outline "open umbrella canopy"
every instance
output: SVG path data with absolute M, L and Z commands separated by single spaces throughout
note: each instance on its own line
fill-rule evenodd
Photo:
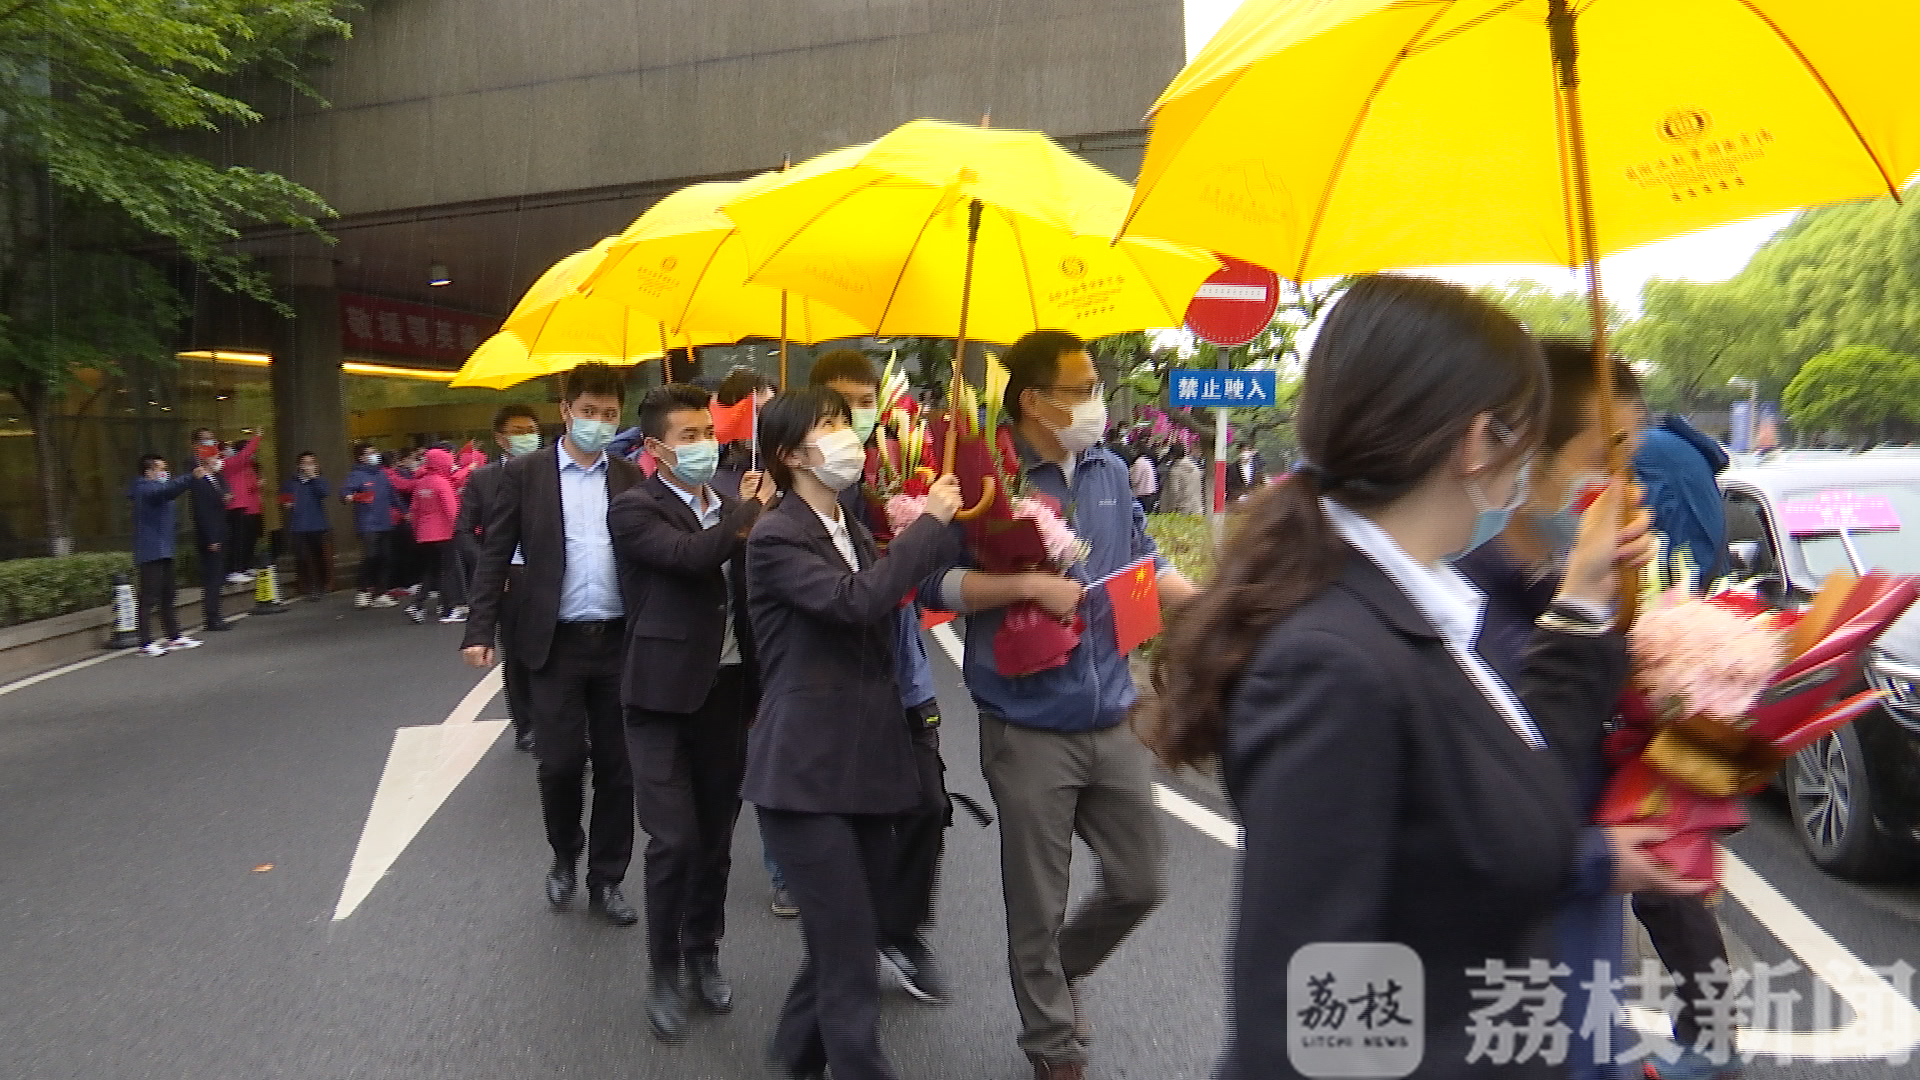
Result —
M 1159 241 L 1113 241 L 1131 191 L 1125 183 L 1069 153 L 1040 133 L 979 128 L 916 120 L 874 142 L 825 154 L 782 174 L 749 182 L 753 187 L 722 205 L 751 253 L 750 280 L 804 294 L 847 314 L 879 335 L 960 336 L 963 305 L 968 309 L 967 337 L 1005 343 L 1037 328 L 1065 329 L 1087 339 L 1125 331 L 1181 325 L 1189 299 L 1219 263 L 1209 253 Z M 970 204 L 982 204 L 970 296 L 966 286 Z
M 780 175 L 771 172 L 749 181 L 695 184 L 671 193 L 640 216 L 613 241 L 583 287 L 596 299 L 629 305 L 656 315 L 674 336 L 690 326 L 735 340 L 751 337 L 792 340 L 808 344 L 867 335 L 872 329 L 816 300 L 763 284 L 747 283 L 748 256 L 734 222 L 720 210 L 721 203 L 751 191 Z
M 604 258 L 614 238 L 605 238 L 593 247 L 566 257 L 544 272 L 515 307 L 500 330 L 471 355 L 449 385 L 502 389 L 540 376 L 562 372 L 589 361 L 626 365 L 660 358 L 668 346 L 723 344 L 735 340 L 697 331 L 679 334 L 669 342 L 665 325 L 653 313 L 582 293 L 582 284 Z
M 1920 5 L 1908 0 L 1432 0 L 1248 0 L 1168 88 L 1152 112 L 1152 134 L 1125 232 L 1199 245 L 1270 267 L 1298 281 L 1391 267 L 1486 262 L 1540 262 L 1573 267 L 1642 243 L 1773 211 L 1893 192 L 1920 169 L 1920 99 L 1911 84 L 1912 43 L 1920 39 Z M 1582 242 L 1573 178 L 1577 163 L 1554 61 L 1556 49 L 1573 58 L 1594 227 L 1591 253 Z

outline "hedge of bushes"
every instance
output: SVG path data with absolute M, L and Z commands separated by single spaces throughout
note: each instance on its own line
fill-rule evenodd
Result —
M 131 554 L 123 552 L 77 554 L 58 558 L 31 558 L 0 561 L 0 626 L 11 626 L 105 605 L 111 602 L 113 577 L 118 573 L 132 575 Z
M 1148 531 L 1160 548 L 1186 576 L 1197 583 L 1204 583 L 1212 577 L 1214 557 L 1210 517 L 1186 514 L 1156 514 L 1147 516 Z

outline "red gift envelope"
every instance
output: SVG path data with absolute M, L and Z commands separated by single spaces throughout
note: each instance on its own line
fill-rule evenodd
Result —
M 993 642 L 996 669 L 1003 677 L 1014 678 L 1064 666 L 1079 640 L 1084 624 L 1077 614 L 1072 626 L 1065 625 L 1033 602 L 1023 602 L 1008 607 Z

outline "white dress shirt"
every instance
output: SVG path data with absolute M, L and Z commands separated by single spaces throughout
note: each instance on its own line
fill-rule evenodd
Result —
M 825 526 L 835 546 L 850 569 L 857 573 L 860 569 L 857 553 L 840 507 L 836 501 L 834 505 L 834 517 L 830 518 L 815 507 L 815 512 Z
M 689 506 L 703 530 L 712 529 L 720 520 L 721 505 L 718 497 L 709 486 L 690 492 L 667 479 L 665 484 Z M 722 564 L 722 571 L 727 583 L 723 645 L 720 666 L 739 665 L 742 659 L 734 628 L 731 561 Z
M 608 523 L 608 461 L 604 451 L 589 467 L 581 467 L 564 446 L 557 449 L 559 481 L 565 546 L 565 565 L 558 616 L 560 622 L 611 621 L 625 616 Z
M 1418 563 L 1379 525 L 1330 499 L 1321 498 L 1321 504 L 1341 538 L 1370 559 L 1402 591 L 1438 634 L 1460 667 L 1516 733 L 1533 749 L 1542 750 L 1547 746 L 1537 726 L 1513 692 L 1474 651 L 1485 609 L 1485 596 L 1448 564 L 1435 569 Z

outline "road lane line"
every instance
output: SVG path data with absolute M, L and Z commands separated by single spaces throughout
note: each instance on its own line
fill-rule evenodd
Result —
M 1738 1041 L 1742 1053 L 1788 1060 L 1840 1061 L 1881 1059 L 1902 1065 L 1912 1050 L 1920 1047 L 1920 1009 L 1730 851 L 1723 850 L 1722 880 L 1726 890 L 1848 1008 L 1853 1018 L 1840 1029 L 1808 1032 L 1753 1029 L 1740 1030 Z M 1167 813 L 1225 846 L 1238 850 L 1243 846 L 1242 832 L 1235 823 L 1165 785 L 1154 784 L 1155 802 Z M 1629 1022 L 1642 1031 L 1670 1033 L 1667 1016 L 1632 1006 L 1627 1010 Z M 955 666 L 961 668 L 962 644 L 951 624 L 941 624 L 930 632 Z
M 480 678 L 439 725 L 398 728 L 332 918 L 335 922 L 348 918 L 369 895 L 422 828 L 484 756 L 509 721 L 476 719 L 485 706 L 501 691 L 503 666 L 497 665 Z
M 0 685 L 0 696 L 26 688 L 62 675 L 85 669 L 112 659 L 140 652 L 139 646 L 125 649 L 110 651 L 27 677 L 9 684 Z M 228 621 L 236 621 L 248 617 L 248 613 L 239 613 L 228 617 Z

